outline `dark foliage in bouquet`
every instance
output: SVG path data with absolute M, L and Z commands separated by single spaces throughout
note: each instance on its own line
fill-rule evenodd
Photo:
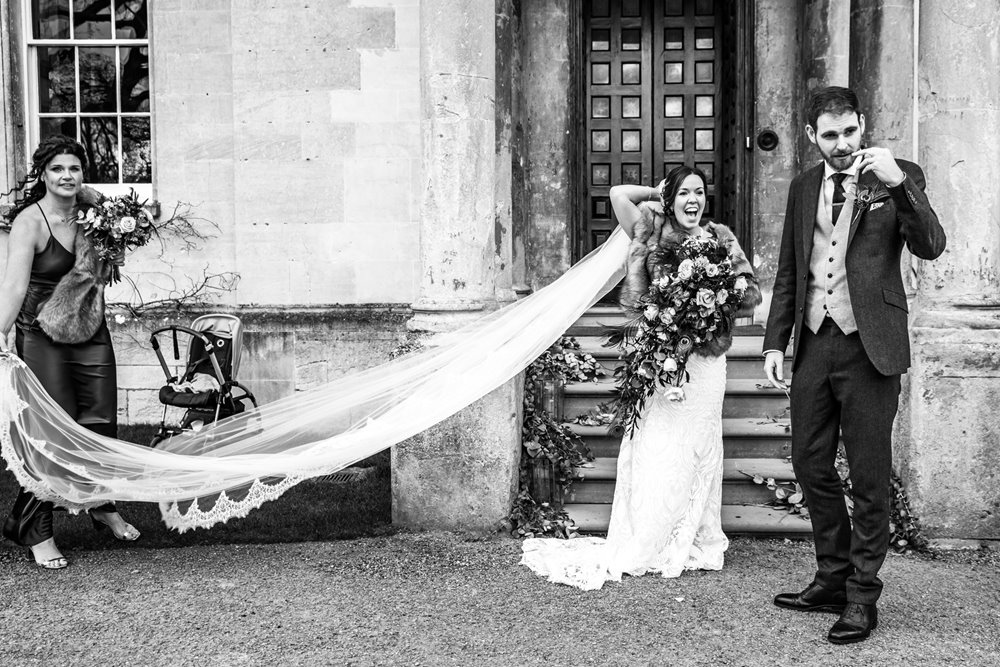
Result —
M 615 371 L 618 421 L 629 434 L 633 433 L 648 398 L 658 390 L 664 391 L 669 400 L 684 401 L 683 385 L 689 378 L 686 368 L 690 355 L 714 350 L 716 341 L 728 337 L 746 292 L 753 280 L 752 275 L 737 272 L 727 247 L 714 238 L 705 236 L 666 243 L 651 253 L 649 266 L 654 267 L 647 293 L 639 297 L 634 307 L 637 317 L 609 333 L 606 345 L 621 348 L 623 362 Z

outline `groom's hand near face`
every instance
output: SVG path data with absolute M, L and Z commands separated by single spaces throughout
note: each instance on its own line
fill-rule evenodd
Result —
M 899 166 L 889 149 L 882 147 L 866 147 L 851 154 L 861 160 L 857 163 L 861 174 L 872 172 L 881 182 L 890 187 L 894 187 L 902 183 L 905 178 L 905 174 Z

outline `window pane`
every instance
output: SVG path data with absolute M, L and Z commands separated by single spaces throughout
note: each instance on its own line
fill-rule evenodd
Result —
M 638 17 L 641 13 L 639 0 L 622 0 L 622 17 Z
M 707 180 L 706 185 L 710 185 L 714 183 L 714 163 L 708 162 L 696 162 L 695 166 L 700 169 L 705 173 Z
M 679 130 L 665 130 L 664 135 L 664 150 L 683 150 L 683 130 L 677 129 Z
M 664 34 L 665 50 L 683 50 L 683 28 L 666 28 Z
M 637 51 L 641 49 L 641 31 L 638 29 L 626 29 L 622 31 L 622 51 Z
M 641 184 L 641 164 L 625 163 L 621 165 L 621 182 L 624 184 Z
M 594 164 L 592 167 L 592 185 L 598 186 L 601 185 L 610 185 L 610 164 Z
M 74 0 L 73 7 L 74 29 L 74 38 L 79 39 L 111 39 L 111 0 Z
M 122 133 L 123 183 L 148 183 L 152 181 L 151 174 L 150 124 L 149 118 L 138 118 L 122 117 Z
M 48 137 L 53 135 L 60 134 L 76 139 L 77 138 L 76 121 L 74 117 L 65 117 L 63 118 L 41 118 L 39 123 L 40 127 L 40 139 L 43 140 Z
M 75 112 L 76 108 L 74 79 L 75 75 L 74 56 L 74 48 L 38 47 L 38 68 L 39 112 L 44 113 Z
M 147 8 L 147 0 L 116 0 L 116 37 L 123 39 L 146 39 L 148 31 Z
M 85 181 L 89 183 L 118 183 L 117 140 L 117 124 L 116 117 L 83 117 L 81 121 L 81 135 L 80 140 L 87 152 L 89 166 Z
M 683 16 L 683 0 L 666 0 L 665 5 L 665 16 Z
M 622 63 L 622 75 L 621 84 L 641 84 L 641 65 L 638 63 Z
M 664 77 L 665 83 L 676 84 L 683 83 L 683 68 L 684 64 L 680 62 L 668 62 L 664 64 Z
M 713 83 L 713 71 L 714 67 L 712 62 L 697 62 L 695 65 L 695 83 Z
M 696 103 L 696 116 L 701 117 L 710 117 L 714 115 L 714 97 L 711 95 L 699 95 L 695 97 Z
M 115 47 L 110 47 L 79 48 L 80 98 L 82 112 L 117 112 L 116 80 L 115 69 Z
M 149 98 L 148 59 L 148 47 L 122 47 L 120 51 L 121 91 L 121 112 L 148 112 L 150 108 Z
M 591 51 L 608 51 L 610 48 L 610 29 L 598 29 L 594 28 L 592 32 Z
M 664 117 L 675 118 L 683 117 L 683 96 L 664 96 Z
M 623 130 L 621 134 L 622 148 L 622 152 L 641 152 L 641 131 L 637 130 Z
M 610 97 L 597 96 L 592 98 L 592 118 L 610 118 Z
M 636 97 L 626 96 L 621 98 L 621 114 L 622 118 L 637 118 L 641 117 L 641 97 Z
M 695 28 L 695 49 L 714 49 L 714 29 L 709 27 L 710 28 Z
M 592 63 L 592 85 L 605 85 L 610 83 L 610 63 Z
M 596 130 L 592 132 L 592 141 L 591 150 L 595 152 L 606 152 L 610 151 L 610 131 L 606 130 Z
M 713 0 L 696 0 L 695 7 L 695 11 L 696 15 L 712 15 L 714 12 L 714 4 Z
M 591 15 L 595 17 L 606 17 L 610 16 L 610 0 L 593 0 Z
M 69 26 L 69 0 L 32 0 L 31 7 L 33 34 L 35 38 L 44 39 L 69 39 L 70 35 Z
M 710 129 L 700 129 L 695 131 L 695 146 L 696 150 L 714 150 L 714 131 Z

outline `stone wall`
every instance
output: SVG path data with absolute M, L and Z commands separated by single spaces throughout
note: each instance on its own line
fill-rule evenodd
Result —
M 198 274 L 207 262 L 213 270 L 236 270 L 243 278 L 230 300 L 234 304 L 410 303 L 416 296 L 418 272 L 420 162 L 418 0 L 294 2 L 278 0 L 240 2 L 158 0 L 151 5 L 154 107 L 155 193 L 167 209 L 177 200 L 194 203 L 198 214 L 219 224 L 222 233 L 203 253 L 181 258 L 173 270 Z M 158 295 L 154 279 L 143 288 L 148 299 Z

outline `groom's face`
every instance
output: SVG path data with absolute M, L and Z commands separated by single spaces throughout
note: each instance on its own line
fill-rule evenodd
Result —
M 851 154 L 860 149 L 865 126 L 865 117 L 854 112 L 839 114 L 824 113 L 818 117 L 815 128 L 809 125 L 805 128 L 810 141 L 816 145 L 825 161 L 836 171 L 841 171 L 849 168 L 854 160 Z

